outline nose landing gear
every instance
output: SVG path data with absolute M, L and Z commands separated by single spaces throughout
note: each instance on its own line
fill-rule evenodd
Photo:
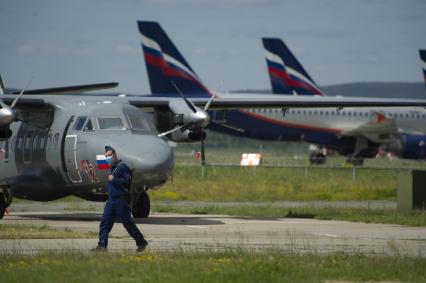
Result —
M 2 219 L 6 211 L 7 207 L 9 207 L 12 202 L 13 196 L 12 192 L 9 187 L 0 187 L 0 219 Z
M 3 194 L 4 193 L 0 193 L 0 219 L 2 219 L 5 213 L 7 205 L 6 207 L 6 204 L 5 198 Z
M 141 192 L 143 193 L 133 194 L 132 197 L 132 214 L 134 218 L 146 218 L 149 216 L 150 210 L 150 202 L 149 195 L 145 192 Z

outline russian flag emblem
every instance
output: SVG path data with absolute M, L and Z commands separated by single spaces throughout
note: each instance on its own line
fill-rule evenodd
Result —
M 109 164 L 107 163 L 106 156 L 104 155 L 96 155 L 96 159 L 97 167 L 99 170 L 109 170 L 110 168 Z

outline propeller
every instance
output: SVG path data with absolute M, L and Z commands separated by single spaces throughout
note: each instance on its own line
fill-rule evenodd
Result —
M 165 132 L 159 134 L 158 137 L 162 137 L 172 133 L 180 130 L 184 130 L 188 129 L 192 127 L 197 127 L 202 128 L 206 127 L 209 123 L 210 121 L 210 117 L 206 111 L 207 110 L 201 109 L 196 106 L 184 96 L 184 95 L 173 81 L 171 81 L 171 82 L 178 92 L 183 99 L 186 105 L 191 111 L 191 112 L 188 118 L 186 118 L 190 121 L 183 125 L 181 125 Z M 211 103 L 208 102 L 206 105 Z
M 203 137 L 200 142 L 201 152 L 201 159 L 202 175 L 203 179 L 205 176 L 206 159 L 205 156 L 205 145 Z M 211 97 L 206 104 L 203 110 L 207 112 L 212 102 L 216 96 L 216 94 L 219 90 L 222 84 L 222 82 L 220 82 L 219 86 L 216 90 L 216 92 L 212 93 L 212 95 Z M 201 128 L 201 136 L 204 136 L 204 128 Z
M 26 85 L 12 102 L 10 106 L 6 105 L 2 100 L 0 97 L 0 107 L 1 105 L 0 114 L 0 126 L 7 126 L 11 124 L 12 122 L 16 120 L 16 111 L 12 108 L 15 108 L 16 105 L 23 94 L 25 90 L 30 84 L 33 81 L 34 77 L 32 77 Z M 3 83 L 0 76 L 1 92 L 3 95 L 4 91 Z
M 179 94 L 183 99 L 186 105 L 192 112 L 189 119 L 190 121 L 183 125 L 181 125 L 165 132 L 159 134 L 158 137 L 162 137 L 170 134 L 174 132 L 188 129 L 192 127 L 196 127 L 200 128 L 201 134 L 200 144 L 201 150 L 202 177 L 206 176 L 205 175 L 205 164 L 206 166 L 205 153 L 204 132 L 204 128 L 207 127 L 210 122 L 210 117 L 207 111 L 210 107 L 213 100 L 216 96 L 216 93 L 213 93 L 211 97 L 206 104 L 203 109 L 196 107 L 192 102 L 188 100 L 175 83 L 173 80 L 171 83 L 176 89 Z

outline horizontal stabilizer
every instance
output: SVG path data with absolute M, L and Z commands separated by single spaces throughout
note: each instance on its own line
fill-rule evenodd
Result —
M 109 82 L 105 83 L 92 84 L 82 85 L 66 86 L 62 87 L 50 88 L 39 89 L 25 90 L 25 94 L 52 94 L 69 93 L 73 93 L 84 92 L 100 90 L 114 88 L 118 86 L 120 84 L 117 82 Z M 15 94 L 19 94 L 20 92 L 21 91 L 16 91 L 12 93 Z

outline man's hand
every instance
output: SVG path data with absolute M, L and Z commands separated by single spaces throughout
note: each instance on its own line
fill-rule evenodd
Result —
M 109 175 L 108 177 L 108 181 L 112 181 L 114 178 L 114 176 L 113 175 Z

